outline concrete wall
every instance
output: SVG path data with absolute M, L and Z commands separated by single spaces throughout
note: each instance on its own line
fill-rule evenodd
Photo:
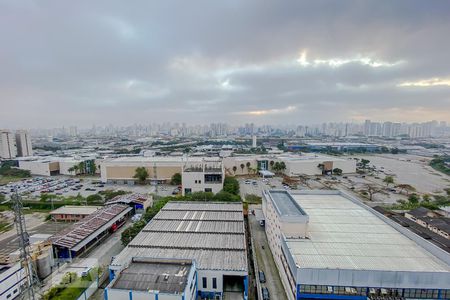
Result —
M 141 166 L 146 167 L 147 171 L 149 175 L 148 180 L 155 178 L 154 171 L 154 166 L 138 165 L 109 166 L 107 165 L 101 164 L 101 177 L 103 182 L 106 182 L 110 180 L 136 180 L 132 177 L 136 174 L 135 173 L 136 168 Z M 179 166 L 156 166 L 156 175 L 158 180 L 170 180 L 172 176 L 176 173 L 181 173 L 182 169 L 181 162 Z
M 33 161 L 26 161 L 20 160 L 19 163 L 19 169 L 28 170 L 34 175 L 46 176 L 50 176 L 51 175 L 50 170 L 51 172 L 51 162 Z M 55 163 L 59 166 L 58 162 L 53 162 Z

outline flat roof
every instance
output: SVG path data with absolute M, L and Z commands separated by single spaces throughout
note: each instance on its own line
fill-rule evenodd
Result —
M 302 216 L 306 215 L 305 211 L 300 207 L 294 199 L 287 191 L 277 190 L 270 190 L 268 192 L 273 201 L 278 212 L 281 217 Z
M 184 263 L 168 262 L 139 262 L 133 261 L 128 267 L 121 271 L 117 278 L 113 283 L 112 288 L 119 289 L 145 291 L 153 290 L 162 293 L 183 293 L 187 284 L 189 274 L 191 269 L 192 263 L 182 262 Z
M 94 238 L 102 231 L 106 229 L 132 209 L 131 207 L 121 204 L 113 204 L 100 208 L 88 216 L 69 227 L 52 236 L 50 239 L 54 245 L 70 249 L 77 252 L 86 242 Z
M 83 215 L 89 215 L 102 207 L 98 206 L 82 206 L 66 205 L 54 210 L 50 212 L 51 215 L 56 214 L 67 214 L 78 215 L 76 214 Z
M 450 268 L 447 264 L 390 225 L 367 207 L 346 195 L 338 191 L 332 195 L 329 191 L 299 191 L 291 193 L 295 200 L 309 216 L 308 239 L 286 239 L 286 244 L 299 268 L 338 269 L 396 271 L 419 272 L 449 272 Z
M 165 259 L 190 259 L 195 260 L 198 269 L 247 272 L 247 260 L 245 232 L 242 203 L 220 203 L 188 202 L 170 201 L 160 211 L 113 261 L 111 266 L 126 266 L 131 257 L 147 257 Z

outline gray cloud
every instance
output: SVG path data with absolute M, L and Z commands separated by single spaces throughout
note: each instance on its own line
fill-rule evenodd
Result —
M 137 1 L 132 4 L 119 1 L 34 1 L 0 0 L 0 127 L 41 127 L 67 125 L 116 124 L 172 121 L 197 123 L 221 121 L 239 123 L 251 121 L 259 123 L 313 123 L 365 118 L 410 121 L 437 119 L 450 120 L 450 78 L 450 40 L 446 37 L 450 31 L 450 3 L 446 1 L 275 1 L 264 3 L 260 1 L 159 1 Z M 400 86 L 406 82 L 426 81 L 435 77 L 445 84 L 434 86 Z

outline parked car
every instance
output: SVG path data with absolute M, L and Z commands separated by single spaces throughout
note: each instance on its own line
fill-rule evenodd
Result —
M 269 300 L 270 298 L 268 289 L 266 287 L 262 287 L 262 296 L 263 300 Z
M 260 269 L 258 276 L 259 274 L 259 281 L 260 283 L 264 283 L 266 282 L 265 273 L 261 270 Z

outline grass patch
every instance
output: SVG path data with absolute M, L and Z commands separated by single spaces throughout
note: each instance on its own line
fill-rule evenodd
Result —
M 8 231 L 12 228 L 12 224 L 4 221 L 0 220 L 0 232 L 4 232 Z
M 438 171 L 447 175 L 450 175 L 450 167 L 446 164 L 450 163 L 450 156 L 444 156 L 440 157 L 437 157 L 430 161 L 430 166 L 434 169 Z

